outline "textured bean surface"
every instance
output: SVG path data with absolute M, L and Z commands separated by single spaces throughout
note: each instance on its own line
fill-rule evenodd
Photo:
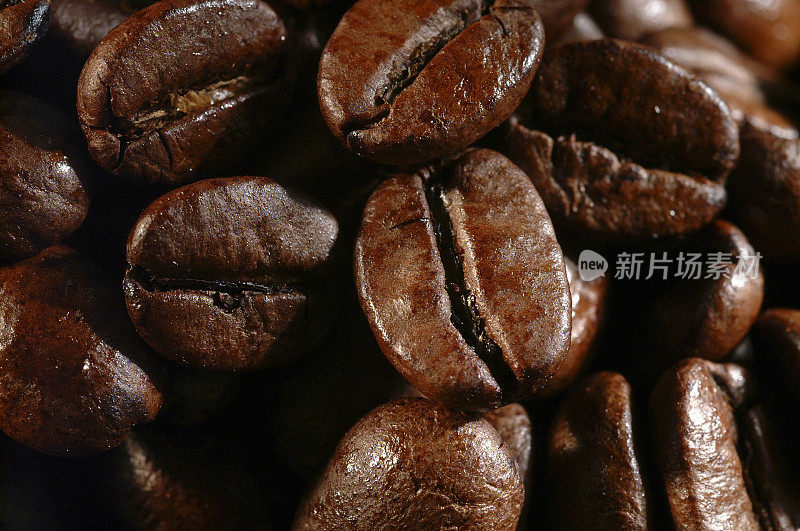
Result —
M 46 34 L 50 21 L 50 2 L 46 0 L 26 0 L 22 1 L 14 1 L 0 2 L 0 75 L 24 59 L 36 43 Z

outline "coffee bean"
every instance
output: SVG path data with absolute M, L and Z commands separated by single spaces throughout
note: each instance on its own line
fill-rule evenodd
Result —
M 571 333 L 570 346 L 564 361 L 545 389 L 539 394 L 538 398 L 548 398 L 562 392 L 571 386 L 588 365 L 593 354 L 593 349 L 604 314 L 604 309 L 608 284 L 605 277 L 599 277 L 590 281 L 581 280 L 577 266 L 573 261 L 565 257 L 566 270 L 570 288 L 572 307 Z
M 25 58 L 37 42 L 46 34 L 50 21 L 50 2 L 46 0 L 1 0 L 0 5 L 0 74 L 2 74 Z
M 725 221 L 717 220 L 684 246 L 684 258 L 693 254 L 699 256 L 705 270 L 694 279 L 690 271 L 686 280 L 680 280 L 655 302 L 656 312 L 652 324 L 652 340 L 655 347 L 668 361 L 665 366 L 683 357 L 697 357 L 718 361 L 724 358 L 745 336 L 758 316 L 764 296 L 764 277 L 754 249 L 740 230 Z M 719 272 L 718 278 L 707 278 L 712 272 L 710 264 L 715 264 Z M 715 256 L 719 257 L 719 261 L 714 261 Z
M 523 502 L 524 491 L 516 460 L 488 422 L 459 411 L 449 410 L 423 399 L 403 399 L 377 408 L 358 422 L 341 441 L 324 474 L 298 513 L 294 529 L 463 529 L 515 529 Z
M 604 33 L 593 18 L 587 12 L 580 12 L 572 20 L 571 24 L 565 29 L 556 42 L 548 38 L 547 45 L 548 49 L 560 45 L 580 41 L 598 40 L 604 37 Z
M 360 0 L 346 13 L 323 51 L 319 69 L 318 92 L 323 115 L 335 136 L 357 154 L 385 164 L 406 165 L 429 161 L 457 152 L 482 137 L 511 114 L 526 92 L 540 61 L 544 40 L 543 27 L 531 0 L 500 0 L 493 2 L 473 0 L 428 0 L 413 3 Z
M 800 411 L 800 391 L 796 383 L 800 380 L 800 310 L 784 308 L 774 308 L 765 311 L 759 317 L 751 333 L 756 354 L 754 356 L 762 366 L 763 371 L 767 377 L 781 383 L 785 395 L 795 402 L 795 406 Z
M 546 57 L 526 100 L 507 126 L 506 149 L 511 159 L 521 166 L 534 182 L 555 222 L 590 235 L 623 242 L 693 232 L 710 222 L 725 204 L 724 180 L 739 156 L 738 130 L 727 106 L 713 90 L 650 49 L 628 42 L 606 39 L 563 45 Z M 634 77 L 642 82 L 629 83 Z
M 135 13 L 152 2 L 136 0 L 52 0 L 51 34 L 62 42 L 67 44 L 72 52 L 77 56 L 85 60 L 105 36 L 115 27 Z
M 523 406 L 515 403 L 485 413 L 483 417 L 498 433 L 519 465 L 520 475 L 527 484 L 528 475 L 532 470 L 532 431 L 531 420 Z
M 115 175 L 170 186 L 227 168 L 259 143 L 286 106 L 288 75 L 282 51 L 286 37 L 283 23 L 271 8 L 259 0 L 164 0 L 141 11 L 118 26 L 103 39 L 84 66 L 78 86 L 78 113 L 92 156 L 99 165 Z
M 86 216 L 89 206 L 88 186 L 89 182 L 87 159 L 80 145 L 80 133 L 71 120 L 57 109 L 42 101 L 20 93 L 0 91 L 0 197 L 0 262 L 16 261 L 32 256 L 42 249 L 62 241 L 79 227 Z
M 728 36 L 750 55 L 763 63 L 780 68 L 788 66 L 800 57 L 800 4 L 793 0 L 691 0 L 694 12 L 699 22 L 715 29 Z
M 781 460 L 773 453 L 775 432 L 768 429 L 768 413 L 749 374 L 736 365 L 715 363 L 694 358 L 682 362 L 665 372 L 651 395 L 650 408 L 654 426 L 654 439 L 663 481 L 666 488 L 674 522 L 677 528 L 789 529 L 798 526 L 797 501 L 785 498 L 784 480 L 787 469 L 774 465 Z
M 548 443 L 548 474 L 552 488 L 553 522 L 555 529 L 644 529 L 648 527 L 647 504 L 637 448 L 634 436 L 631 387 L 620 373 L 602 372 L 582 380 L 559 407 L 553 422 Z
M 52 454 L 83 454 L 104 451 L 120 444 L 133 426 L 153 419 L 161 406 L 163 374 L 147 348 L 141 344 L 127 319 L 122 302 L 111 282 L 75 251 L 63 246 L 56 246 L 18 264 L 0 269 L 0 322 L 4 323 L 0 336 L 0 428 L 17 441 L 41 452 Z
M 413 173 L 399 173 L 381 184 L 368 201 L 355 251 L 355 274 L 361 305 L 384 353 L 402 375 L 427 397 L 469 410 L 486 410 L 531 396 L 544 387 L 563 361 L 569 346 L 571 306 L 563 256 L 540 198 L 522 171 L 501 155 L 489 150 L 473 150 L 439 167 L 428 167 Z
M 269 178 L 240 177 L 202 181 L 173 191 L 159 198 L 144 211 L 129 237 L 127 250 L 128 270 L 125 277 L 125 295 L 129 313 L 139 333 L 158 352 L 177 362 L 214 370 L 254 369 L 288 362 L 314 347 L 323 336 L 331 319 L 331 253 L 337 237 L 337 223 L 330 213 L 304 197 L 283 188 Z
M 590 0 L 533 0 L 534 7 L 541 17 L 548 43 L 553 42 L 561 38 L 562 34 L 569 28 L 572 23 L 574 18 L 588 6 Z
M 693 26 L 693 19 L 688 5 L 685 0 L 593 0 L 588 11 L 592 14 L 599 25 L 608 36 L 633 41 L 638 40 L 649 33 L 669 28 L 687 28 Z

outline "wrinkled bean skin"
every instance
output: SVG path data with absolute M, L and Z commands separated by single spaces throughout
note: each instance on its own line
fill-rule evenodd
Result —
M 287 75 L 281 57 L 286 36 L 283 22 L 271 8 L 259 0 L 165 0 L 142 10 L 112 30 L 95 49 L 83 69 L 78 87 L 78 115 L 93 158 L 105 170 L 122 177 L 172 187 L 227 168 L 256 145 L 286 104 Z M 192 31 L 174 31 L 177 26 Z
M 49 27 L 51 6 L 49 0 L 25 0 L 23 1 L 8 1 L 0 2 L 0 75 L 23 60 L 29 53 L 32 48 L 46 33 Z
M 656 313 L 653 325 L 653 335 L 665 357 L 671 361 L 686 357 L 697 357 L 717 361 L 723 359 L 743 339 L 758 317 L 764 296 L 764 277 L 760 267 L 754 276 L 743 270 L 736 272 L 739 260 L 755 260 L 755 251 L 741 231 L 731 224 L 718 219 L 698 235 L 697 244 L 685 246 L 692 252 L 701 252 L 703 257 L 715 253 L 730 254 L 732 264 L 724 264 L 725 272 L 718 279 L 696 280 L 682 280 L 656 302 Z
M 299 511 L 293 530 L 350 528 L 355 529 L 440 529 L 445 528 L 514 530 L 519 516 L 525 494 L 517 462 L 498 434 L 487 421 L 455 410 L 449 410 L 422 399 L 402 399 L 375 409 L 356 424 L 341 441 L 325 472 Z
M 119 445 L 133 426 L 153 420 L 163 402 L 163 373 L 152 355 L 138 339 L 125 316 L 122 303 L 110 281 L 75 251 L 63 246 L 56 246 L 15 265 L 0 269 L 0 322 L 4 323 L 0 338 L 0 428 L 18 442 L 43 453 L 59 455 L 78 455 L 102 452 Z
M 780 68 L 786 67 L 800 58 L 800 3 L 793 0 L 692 0 L 695 14 L 699 22 L 707 25 L 727 35 L 747 53 L 765 64 Z
M 647 47 L 611 39 L 572 43 L 553 50 L 546 58 L 522 107 L 506 126 L 505 152 L 529 174 L 557 224 L 619 242 L 690 233 L 709 223 L 725 205 L 724 181 L 739 156 L 738 129 L 728 108 L 715 91 Z M 627 80 L 643 71 L 650 73 L 641 83 L 631 84 Z
M 511 114 L 527 91 L 540 61 L 544 42 L 544 30 L 531 0 L 497 0 L 491 4 L 478 0 L 427 0 L 413 3 L 360 0 L 346 13 L 323 51 L 318 74 L 318 95 L 323 116 L 336 137 L 357 154 L 384 164 L 405 165 L 427 162 L 458 152 L 487 133 Z
M 559 407 L 552 425 L 548 446 L 548 464 L 554 507 L 553 522 L 556 529 L 643 529 L 647 527 L 647 502 L 634 437 L 631 388 L 623 376 L 617 373 L 600 372 L 579 382 Z
M 669 28 L 685 28 L 693 26 L 693 20 L 689 7 L 684 0 L 594 0 L 591 4 L 589 11 L 608 36 L 628 40 L 635 41 L 650 33 Z
M 569 347 L 571 304 L 563 256 L 540 198 L 522 171 L 501 155 L 489 150 L 473 150 L 440 168 L 423 169 L 416 173 L 400 173 L 384 181 L 371 196 L 366 207 L 355 250 L 355 277 L 361 305 L 383 352 L 403 376 L 426 396 L 463 409 L 482 411 L 531 396 L 544 387 L 562 363 Z
M 89 206 L 89 185 L 88 164 L 81 148 L 80 133 L 68 117 L 52 106 L 35 98 L 16 92 L 0 91 L 0 263 L 16 261 L 32 256 L 41 250 L 61 241 L 78 229 L 86 217 Z
M 214 370 L 247 370 L 283 364 L 306 352 L 322 339 L 330 319 L 330 258 L 338 233 L 338 225 L 331 214 L 304 197 L 282 187 L 270 179 L 261 177 L 239 177 L 203 181 L 177 189 L 161 197 L 145 209 L 129 237 L 127 249 L 128 268 L 124 283 L 126 301 L 132 321 L 143 338 L 161 354 L 179 363 Z

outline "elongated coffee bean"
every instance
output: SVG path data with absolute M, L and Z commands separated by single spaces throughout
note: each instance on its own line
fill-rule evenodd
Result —
M 125 294 L 130 316 L 142 337 L 160 353 L 171 359 L 185 364 L 217 370 L 251 369 L 284 363 L 312 348 L 323 336 L 330 321 L 330 255 L 338 233 L 338 225 L 331 214 L 304 197 L 287 190 L 268 178 L 239 177 L 201 181 L 173 191 L 159 198 L 144 211 L 130 235 L 127 248 L 128 271 L 125 277 Z
M 78 88 L 78 113 L 92 156 L 100 166 L 116 175 L 173 186 L 189 179 L 227 167 L 256 145 L 285 106 L 286 74 L 282 55 L 285 32 L 283 22 L 271 8 L 259 0 L 164 0 L 141 11 L 112 30 L 95 49 L 83 69 Z
M 325 472 L 300 510 L 294 525 L 294 530 L 343 529 L 365 530 L 384 529 L 476 529 L 515 530 L 523 502 L 524 490 L 516 460 L 497 433 L 487 421 L 460 411 L 449 410 L 423 399 L 402 399 L 375 409 L 358 422 L 341 441 Z
M 105 451 L 121 443 L 135 425 L 153 420 L 162 403 L 163 374 L 152 353 L 139 339 L 130 325 L 117 287 L 77 252 L 63 246 L 56 246 L 22 262 L 0 270 L 0 398 L 0 429 L 19 442 L 41 452 L 53 454 L 83 454 Z
M 586 233 L 623 242 L 692 232 L 709 223 L 725 205 L 724 181 L 739 155 L 738 129 L 727 106 L 716 92 L 652 50 L 629 42 L 608 39 L 562 45 L 547 56 L 522 107 L 509 123 L 507 141 L 508 155 L 530 175 L 555 221 Z M 634 78 L 642 78 L 640 83 L 629 82 Z
M 31 48 L 46 34 L 50 20 L 50 2 L 46 0 L 1 0 L 0 5 L 0 74 L 22 61 L 28 54 Z
M 525 174 L 506 158 L 491 150 L 473 150 L 442 166 L 397 175 L 385 181 L 369 198 L 355 250 L 355 272 L 360 301 L 382 350 L 399 371 L 425 396 L 467 409 L 484 410 L 529 397 L 541 389 L 563 361 L 569 345 L 571 305 L 563 255 L 542 202 Z
M 56 108 L 38 99 L 15 92 L 0 91 L 0 263 L 19 260 L 32 256 L 40 250 L 62 241 L 79 227 L 86 217 L 89 206 L 89 193 L 88 162 L 83 150 L 80 132 L 70 119 Z
M 358 154 L 385 164 L 411 164 L 433 160 L 459 151 L 484 135 L 510 115 L 526 93 L 540 61 L 545 33 L 532 0 L 426 0 L 415 2 L 386 2 L 382 0 L 360 0 L 345 15 L 324 50 L 319 66 L 318 91 L 322 112 L 334 135 Z

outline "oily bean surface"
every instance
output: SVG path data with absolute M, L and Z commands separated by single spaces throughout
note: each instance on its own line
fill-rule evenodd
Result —
M 43 38 L 49 28 L 51 6 L 48 0 L 27 0 L 21 1 L 7 0 L 0 3 L 0 75 L 23 60 L 30 52 L 33 46 Z

